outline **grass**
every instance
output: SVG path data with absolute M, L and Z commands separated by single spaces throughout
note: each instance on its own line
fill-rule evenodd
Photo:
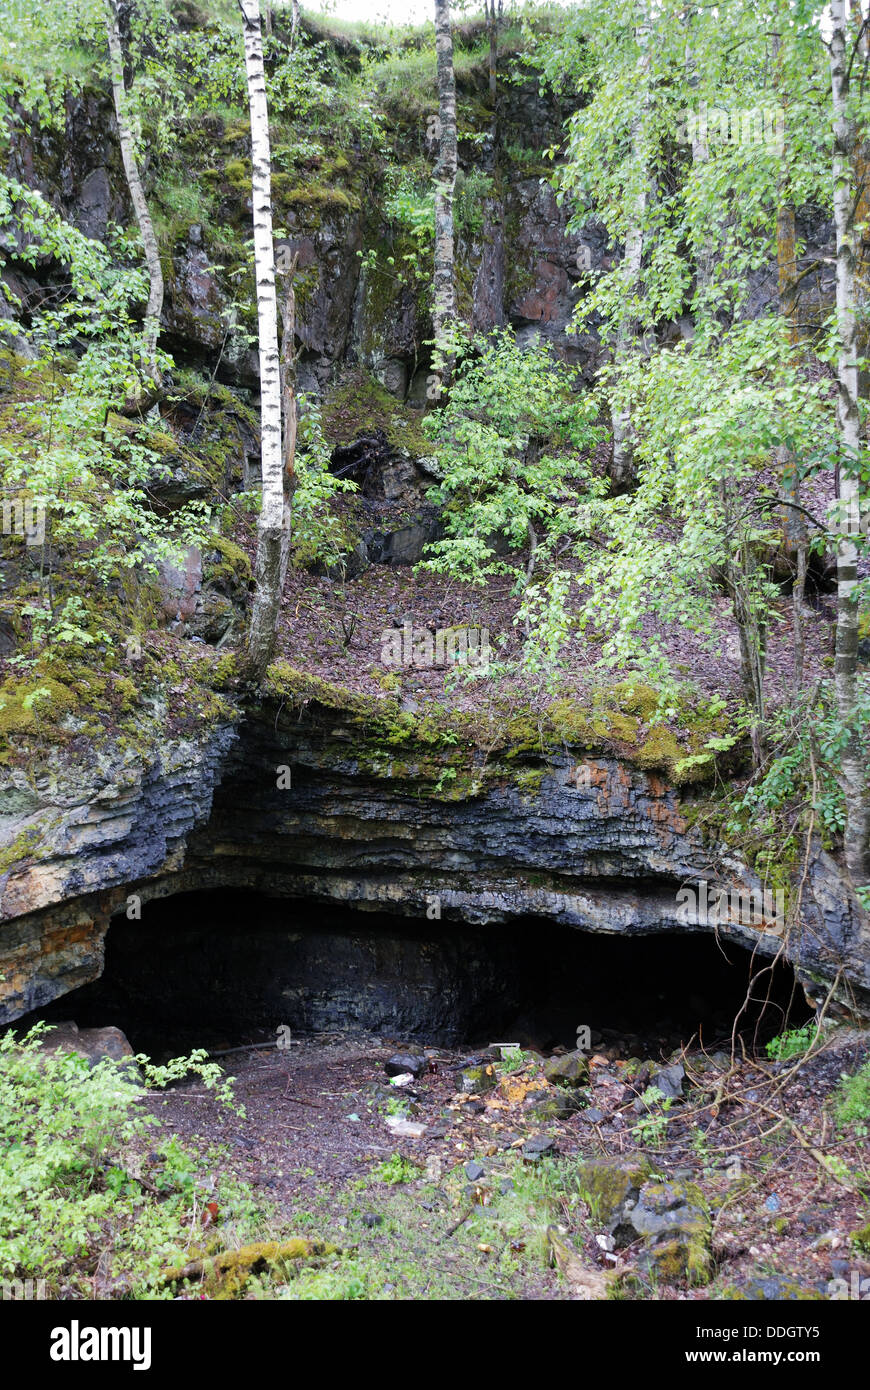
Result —
M 512 1179 L 513 1188 L 501 1195 L 495 1180 L 490 1204 L 469 1203 L 462 1163 L 440 1183 L 426 1181 L 412 1164 L 415 1178 L 401 1184 L 378 1182 L 376 1167 L 369 1182 L 358 1182 L 339 1196 L 340 1213 L 327 1223 L 325 1212 L 329 1199 L 324 1196 L 309 1216 L 293 1215 L 293 1231 L 314 1230 L 344 1246 L 343 1256 L 298 1268 L 284 1285 L 266 1282 L 259 1291 L 262 1297 L 291 1300 L 372 1301 L 419 1298 L 448 1301 L 475 1299 L 521 1299 L 529 1296 L 530 1284 L 554 1287 L 557 1276 L 547 1270 L 546 1226 L 552 1218 L 552 1178 L 546 1163 L 531 1170 L 514 1154 L 497 1160 L 503 1173 Z M 464 1214 L 466 1218 L 448 1234 Z

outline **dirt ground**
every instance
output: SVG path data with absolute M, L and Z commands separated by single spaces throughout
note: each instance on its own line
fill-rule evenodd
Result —
M 164 1098 L 148 1100 L 164 1127 L 203 1155 L 202 1209 L 211 1202 L 220 1225 L 222 1184 L 241 1178 L 269 1215 L 269 1233 L 315 1236 L 334 1243 L 341 1252 L 311 1265 L 287 1283 L 248 1297 L 572 1299 L 591 1296 L 560 1268 L 548 1231 L 556 1231 L 589 1271 L 622 1273 L 609 1295 L 629 1299 L 830 1298 L 832 1280 L 870 1277 L 870 1249 L 851 1238 L 870 1217 L 870 1178 L 865 1134 L 836 1128 L 829 1100 L 843 1073 L 852 1073 L 870 1052 L 867 1035 L 839 1029 L 819 1039 L 810 1057 L 776 1061 L 694 1053 L 678 1059 L 686 1072 L 681 1092 L 664 1114 L 640 1100 L 659 1061 L 646 1063 L 599 1054 L 589 1058 L 588 1084 L 573 1092 L 581 1108 L 563 1118 L 542 1116 L 534 1107 L 553 1089 L 542 1075 L 543 1059 L 428 1049 L 422 1074 L 402 1085 L 391 1082 L 384 1065 L 397 1051 L 423 1054 L 390 1038 L 317 1036 L 220 1057 L 245 1113 L 229 1113 L 200 1085 L 183 1083 Z M 656 1281 L 638 1262 L 642 1241 L 614 1250 L 577 1173 L 585 1160 L 640 1155 L 648 1160 L 656 1181 L 695 1183 L 710 1212 L 711 1276 L 703 1283 Z M 461 1089 L 472 1066 L 483 1076 L 481 1094 Z

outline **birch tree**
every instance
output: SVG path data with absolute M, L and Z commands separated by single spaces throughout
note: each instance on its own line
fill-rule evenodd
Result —
M 804 607 L 808 562 L 808 540 L 806 520 L 801 503 L 801 484 L 798 462 L 790 448 L 783 443 L 777 449 L 777 461 L 784 496 L 783 523 L 787 553 L 794 566 L 792 605 L 794 667 L 793 685 L 795 697 L 799 697 L 803 683 L 805 650 Z M 777 190 L 776 237 L 779 308 L 788 326 L 790 347 L 797 348 L 800 336 L 798 323 L 799 281 L 797 255 L 796 215 L 790 187 L 790 149 L 784 139 Z M 784 72 L 782 35 L 775 33 L 771 41 L 776 90 L 784 112 L 783 129 L 789 101 Z M 786 28 L 787 14 L 783 13 L 780 23 Z
M 638 108 L 631 125 L 633 208 L 626 238 L 623 268 L 624 292 L 629 305 L 638 292 L 644 245 L 644 230 L 649 192 L 649 173 L 646 152 L 646 120 L 648 112 L 649 46 L 649 20 L 642 2 L 635 32 L 638 47 L 637 80 L 640 91 Z M 634 456 L 635 442 L 629 414 L 621 409 L 611 409 L 613 443 L 611 475 L 616 490 L 627 488 L 634 478 Z M 629 311 L 620 318 L 613 352 L 617 365 L 624 358 L 636 336 L 637 328 L 634 316 Z
M 857 139 L 856 124 L 849 107 L 850 67 L 847 51 L 848 0 L 831 0 L 829 49 L 834 128 L 832 172 L 834 217 L 836 236 L 836 304 L 839 347 L 837 373 L 840 460 L 837 508 L 837 607 L 835 685 L 839 715 L 848 733 L 841 760 L 846 806 L 844 849 L 847 866 L 855 881 L 863 884 L 870 876 L 870 793 L 867 770 L 862 753 L 862 731 L 858 723 L 858 653 L 857 538 L 860 527 L 859 466 L 860 453 L 859 372 L 856 308 L 856 246 L 854 168 Z
M 456 101 L 452 35 L 449 0 L 435 0 L 436 47 L 440 129 L 439 134 L 439 157 L 436 172 L 435 211 L 434 294 L 433 322 L 435 342 L 434 372 L 441 387 L 448 384 L 452 373 L 453 355 L 449 339 L 450 324 L 455 315 L 454 240 L 453 204 L 457 167 Z
M 261 427 L 262 501 L 258 524 L 254 597 L 247 643 L 247 662 L 250 677 L 261 681 L 273 649 L 289 552 L 290 512 L 285 490 L 281 420 L 281 378 L 277 325 L 277 305 L 271 195 L 271 156 L 259 0 L 239 0 L 243 18 L 246 73 L 250 112 L 252 160 L 252 196 L 260 377 Z
M 149 293 L 144 322 L 142 355 L 146 369 L 155 388 L 161 385 L 161 375 L 157 360 L 157 346 L 164 295 L 164 284 L 158 243 L 136 161 L 133 133 L 128 114 L 128 105 L 124 77 L 124 62 L 119 29 L 117 0 L 106 0 L 106 24 L 113 98 L 124 172 L 134 212 L 142 238 L 149 277 Z

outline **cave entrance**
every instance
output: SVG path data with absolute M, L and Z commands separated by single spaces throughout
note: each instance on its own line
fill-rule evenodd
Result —
M 535 918 L 482 927 L 453 921 L 422 922 L 335 905 L 270 898 L 248 890 L 195 891 L 145 903 L 139 922 L 115 917 L 106 936 L 105 971 L 101 979 L 57 1000 L 42 1017 L 74 1019 L 81 1026 L 118 1025 L 136 1048 L 159 1058 L 202 1046 L 212 1049 L 275 1038 L 281 1026 L 298 1035 L 318 1033 L 365 1034 L 451 1046 L 471 1047 L 500 1040 L 544 1051 L 577 1045 L 577 1029 L 589 1027 L 593 1047 L 614 1048 L 616 1055 L 659 1056 L 699 1035 L 708 1049 L 730 1040 L 732 1022 L 750 996 L 738 1028 L 750 1048 L 811 1015 L 791 969 L 782 963 L 773 968 L 732 942 L 721 944 L 705 933 L 624 938 L 578 931 Z

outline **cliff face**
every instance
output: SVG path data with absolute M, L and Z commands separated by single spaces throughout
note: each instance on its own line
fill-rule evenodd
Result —
M 281 129 L 273 133 L 276 164 L 272 189 L 278 253 L 297 254 L 297 333 L 300 341 L 299 388 L 322 394 L 346 366 L 365 367 L 401 402 L 425 404 L 431 325 L 413 264 L 397 274 L 389 256 L 399 261 L 406 250 L 401 223 L 388 212 L 383 167 L 357 138 L 308 161 L 296 174 L 282 172 Z M 546 180 L 552 169 L 540 152 L 561 142 L 563 113 L 553 99 L 539 95 L 536 80 L 505 86 L 498 100 L 499 142 L 493 146 L 483 67 L 460 74 L 461 162 L 457 198 L 457 275 L 460 309 L 477 331 L 509 322 L 522 334 L 541 333 L 568 359 L 594 366 L 599 346 L 593 337 L 578 339 L 566 331 L 587 276 L 612 258 L 601 231 L 591 226 L 583 236 L 565 230 L 574 208 L 559 205 Z M 237 387 L 257 389 L 257 352 L 249 342 L 255 303 L 245 242 L 251 230 L 248 124 L 209 114 L 193 121 L 173 157 L 144 153 L 144 178 L 161 241 L 166 287 L 161 341 L 179 362 L 215 369 L 218 380 Z M 133 221 L 118 151 L 110 94 L 96 88 L 66 103 L 64 132 L 24 122 L 10 153 L 8 172 L 41 192 L 84 234 L 105 241 L 111 224 Z M 390 111 L 390 165 L 422 181 L 421 169 L 434 162 L 434 146 L 426 137 L 427 117 L 411 102 L 405 119 Z M 5 275 L 19 295 L 36 297 L 50 267 L 21 265 Z M 173 183 L 183 178 L 187 196 L 181 200 Z M 577 253 L 584 244 L 591 250 L 589 265 Z
M 510 743 L 489 752 L 435 742 L 413 721 L 391 736 L 355 709 L 311 699 L 265 706 L 239 726 L 218 726 L 200 746 L 190 741 L 163 748 L 150 766 L 104 767 L 103 780 L 83 784 L 76 803 L 2 818 L 7 855 L 0 926 L 0 1021 L 9 1022 L 101 974 L 105 932 L 114 914 L 136 920 L 142 901 L 215 887 L 245 889 L 311 906 L 338 904 L 447 932 L 457 923 L 483 924 L 540 919 L 572 929 L 630 937 L 657 933 L 714 932 L 770 958 L 782 951 L 814 998 L 836 982 L 836 1008 L 870 1013 L 870 954 L 858 911 L 829 856 L 815 848 L 798 918 L 784 932 L 774 919 L 756 924 L 733 905 L 760 885 L 740 859 L 693 827 L 697 806 L 659 776 L 597 749 L 555 749 L 512 766 Z M 729 907 L 705 918 L 702 882 L 729 890 Z M 693 906 L 678 894 L 687 887 L 699 892 Z
M 10 1020 L 100 976 L 103 963 L 103 941 L 111 915 L 124 905 L 128 884 L 165 873 L 183 864 L 187 838 L 192 828 L 207 818 L 226 754 L 237 734 L 231 726 L 215 729 L 200 745 L 190 740 L 152 750 L 150 758 L 132 758 L 108 746 L 101 760 L 67 764 L 60 795 L 57 786 L 30 791 L 18 776 L 3 775 L 0 796 L 0 1019 Z
M 836 979 L 839 1006 L 870 1014 L 870 950 L 861 913 L 828 855 L 813 846 L 799 910 L 785 935 L 764 924 L 680 909 L 679 890 L 704 882 L 747 891 L 761 888 L 744 859 L 698 827 L 698 795 L 683 796 L 663 768 L 633 759 L 610 744 L 572 738 L 520 746 L 505 729 L 485 747 L 461 730 L 442 740 L 409 718 L 391 726 L 323 690 L 315 698 L 278 698 L 245 713 L 235 698 L 186 734 L 147 728 L 133 745 L 91 730 L 92 748 L 67 753 L 52 778 L 0 758 L 0 1022 L 9 1022 L 101 975 L 105 934 L 113 915 L 138 911 L 134 901 L 206 888 L 232 887 L 321 904 L 337 902 L 414 921 L 484 923 L 535 918 L 586 931 L 633 936 L 662 932 L 719 932 L 770 958 L 782 950 L 814 992 Z M 414 265 L 402 277 L 388 268 L 408 250 L 402 227 L 389 212 L 382 166 L 359 140 L 312 155 L 306 164 L 276 130 L 275 220 L 288 252 L 297 255 L 299 387 L 322 397 L 328 440 L 337 449 L 386 448 L 377 500 L 418 507 L 428 485 L 418 407 L 425 405 L 431 328 Z M 249 140 L 246 124 L 218 114 L 191 121 L 168 168 L 147 156 L 143 172 L 158 220 L 167 287 L 161 338 L 181 366 L 204 368 L 209 387 L 196 399 L 177 396 L 162 406 L 174 472 L 154 493 L 168 511 L 193 496 L 221 500 L 256 487 L 254 304 L 246 246 L 250 223 Z M 540 333 L 591 379 L 601 354 L 596 336 L 569 333 L 573 308 L 594 274 L 617 255 L 599 226 L 567 231 L 573 208 L 556 202 L 542 151 L 560 142 L 564 112 L 531 81 L 503 82 L 495 114 L 486 105 L 487 74 L 481 66 L 460 74 L 461 174 L 458 197 L 457 280 L 460 311 L 476 330 L 509 323 L 523 342 Z M 88 236 L 104 239 L 112 222 L 130 223 L 108 92 L 94 90 L 68 103 L 63 134 L 23 126 L 10 156 L 10 173 L 39 189 Z M 186 571 L 162 572 L 162 626 L 215 646 L 240 632 L 244 619 L 246 556 L 225 542 L 213 555 L 191 553 Z M 385 107 L 392 162 L 422 180 L 431 174 L 430 97 Z M 421 513 L 364 533 L 347 565 L 413 563 L 438 523 Z M 12 249 L 4 279 L 27 309 L 62 272 L 50 262 L 27 266 Z M 14 649 L 17 635 L 0 614 L 0 655 Z M 77 731 L 61 703 L 58 729 L 67 739 Z M 808 241 L 823 245 L 830 229 L 807 224 Z M 20 727 L 38 736 L 31 698 Z M 751 309 L 764 308 L 762 276 Z M 289 768 L 289 786 L 279 786 L 279 768 Z

